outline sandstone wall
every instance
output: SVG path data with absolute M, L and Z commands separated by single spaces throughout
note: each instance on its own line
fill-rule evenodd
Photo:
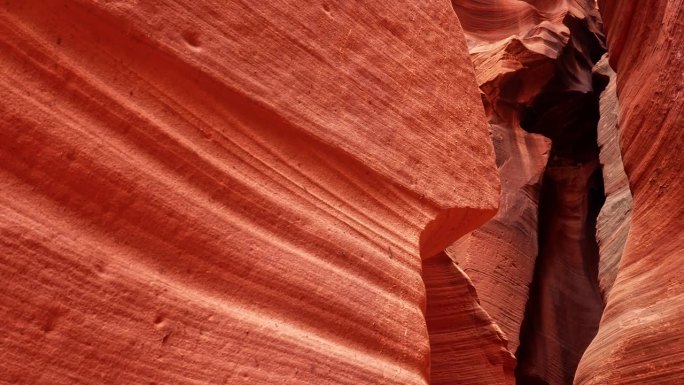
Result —
M 575 384 L 679 384 L 684 376 L 684 295 L 683 265 L 684 249 L 684 179 L 684 106 L 682 99 L 684 92 L 684 53 L 684 1 L 651 0 L 639 2 L 625 0 L 606 0 L 599 3 L 605 24 L 612 66 L 617 73 L 617 93 L 620 104 L 619 126 L 622 156 L 633 197 L 632 223 L 617 275 L 609 296 L 598 334 L 582 359 L 575 380 Z
M 350 384 L 428 384 L 429 350 L 420 254 L 428 258 L 493 216 L 498 204 L 498 180 L 492 147 L 460 24 L 447 2 L 278 2 L 10 0 L 0 4 L 0 87 L 3 97 L 0 109 L 0 315 L 3 321 L 0 343 L 0 369 L 4 382 L 34 384 L 101 383 Z

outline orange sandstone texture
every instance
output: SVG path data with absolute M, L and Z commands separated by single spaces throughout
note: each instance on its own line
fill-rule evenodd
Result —
M 503 333 L 479 304 L 476 290 L 469 278 L 446 253 L 441 253 L 437 256 L 426 260 L 423 265 L 423 274 L 425 279 L 427 295 L 427 305 L 426 318 L 430 334 L 431 356 L 431 385 L 467 384 L 476 385 L 502 385 L 515 383 L 514 377 L 515 359 L 507 349 Z
M 429 380 L 429 342 L 424 314 L 426 295 L 421 276 L 421 257 L 430 257 L 495 214 L 498 203 L 498 179 L 491 143 L 461 27 L 448 2 L 267 2 L 153 1 L 7 0 L 0 5 L 0 87 L 3 97 L 0 107 L 0 315 L 3 319 L 0 358 L 3 382 L 33 384 L 101 383 L 354 384 L 427 384 Z M 485 323 L 493 345 L 483 350 L 497 352 L 500 341 Z
M 607 299 L 607 304 L 597 335 L 582 358 L 575 379 L 577 385 L 667 384 L 681 384 L 684 377 L 684 261 L 684 199 L 684 79 L 684 1 L 649 0 L 638 2 L 627 0 L 599 1 L 607 33 L 611 65 L 617 73 L 617 93 L 620 104 L 619 122 L 622 156 L 633 197 L 632 221 L 617 276 Z

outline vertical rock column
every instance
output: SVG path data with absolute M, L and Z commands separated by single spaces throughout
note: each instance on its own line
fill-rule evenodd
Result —
M 594 69 L 595 75 L 607 82 L 606 86 L 600 97 L 600 117 L 598 125 L 598 143 L 600 147 L 600 156 L 606 199 L 597 220 L 596 236 L 599 247 L 600 260 L 599 265 L 599 286 L 605 303 L 609 294 L 617 274 L 631 222 L 632 198 L 628 180 L 624 170 L 619 142 L 620 138 L 618 122 L 619 105 L 616 89 L 616 73 L 611 69 L 607 53 L 599 62 Z

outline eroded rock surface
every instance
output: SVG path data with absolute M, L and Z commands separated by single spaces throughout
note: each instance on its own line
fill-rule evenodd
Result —
M 598 333 L 583 357 L 574 382 L 581 385 L 626 384 L 680 384 L 684 376 L 684 277 L 684 178 L 684 75 L 681 70 L 684 66 L 684 1 L 651 0 L 640 2 L 625 0 L 599 1 L 606 28 L 611 65 L 617 73 L 617 93 L 620 104 L 619 124 L 621 153 L 633 196 L 633 208 L 631 225 L 617 275 L 609 295 Z
M 469 278 L 445 252 L 423 262 L 423 275 L 426 283 L 427 301 L 426 319 L 430 335 L 431 357 L 431 385 L 467 384 L 478 385 L 506 385 L 515 383 L 514 376 L 515 359 L 508 349 L 502 332 L 480 305 L 476 290 Z
M 597 219 L 596 237 L 598 242 L 600 258 L 599 265 L 599 286 L 605 303 L 615 280 L 631 223 L 632 196 L 629 187 L 629 182 L 624 170 L 619 141 L 620 137 L 618 123 L 619 103 L 616 90 L 616 75 L 610 66 L 606 54 L 593 69 L 595 74 L 604 77 L 603 81 L 607 81 L 606 86 L 600 97 L 600 116 L 597 131 L 605 193 L 605 202 Z
M 462 30 L 448 3 L 289 2 L 77 1 L 4 1 L 0 7 L 1 124 L 0 129 L 0 313 L 3 320 L 0 365 L 3 380 L 12 383 L 65 383 L 427 384 L 429 380 L 429 344 L 424 315 L 425 291 L 421 276 L 421 249 L 427 257 L 490 218 L 498 205 L 498 181 L 491 144 Z
M 599 253 L 595 237 L 595 221 L 603 200 L 603 188 L 597 161 L 582 163 L 568 164 L 550 163 L 546 170 L 542 192 L 540 218 L 540 252 L 535 274 L 535 280 L 530 292 L 530 300 L 521 335 L 523 342 L 516 355 L 518 359 L 517 378 L 519 384 L 572 384 L 576 368 L 584 351 L 596 333 L 604 304 L 598 288 L 598 271 Z
M 580 108 L 583 96 L 593 90 L 591 69 L 601 50 L 599 21 L 592 1 L 499 1 L 494 12 L 490 4 L 466 0 L 453 0 L 453 5 L 463 25 L 492 131 L 502 185 L 499 211 L 494 218 L 447 250 L 471 278 L 478 291 L 483 307 L 504 331 L 511 351 L 515 352 L 519 345 L 519 335 L 538 254 L 538 239 L 537 234 L 540 186 L 551 150 L 550 136 L 555 140 L 572 141 L 574 116 L 565 112 L 561 115 L 573 118 L 566 126 L 550 121 L 551 127 L 539 127 L 535 133 L 527 132 L 521 125 L 530 119 L 529 113 L 535 100 L 556 97 L 559 101 L 566 96 L 552 96 L 561 93 L 580 94 Z
M 606 49 L 598 9 L 594 0 L 466 0 L 411 2 L 276 2 L 9 0 L 0 3 L 0 91 L 0 317 L 0 381 L 24 384 L 110 383 L 115 384 L 402 384 L 563 385 L 680 384 L 684 375 L 683 184 L 684 4 L 683 0 L 600 0 L 607 28 L 610 57 L 594 66 Z

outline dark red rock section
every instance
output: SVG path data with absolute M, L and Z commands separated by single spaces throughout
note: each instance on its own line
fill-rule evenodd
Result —
M 32 384 L 183 384 L 187 383 L 266 384 L 425 384 L 429 383 L 429 349 L 420 253 L 431 256 L 494 215 L 498 202 L 498 181 L 491 144 L 462 30 L 447 2 L 333 3 L 274 2 L 11 0 L 0 3 L 0 88 L 4 99 L 0 106 L 0 313 L 3 323 L 0 344 L 1 382 Z
M 649 0 L 638 2 L 626 0 L 599 1 L 607 32 L 611 66 L 617 71 L 617 93 L 620 104 L 619 122 L 622 157 L 633 196 L 633 209 L 631 226 L 617 275 L 609 295 L 598 333 L 582 359 L 575 380 L 577 385 L 681 384 L 684 377 L 684 266 L 684 138 L 684 77 L 682 73 L 684 66 L 684 1 Z
M 501 209 L 495 218 L 447 250 L 471 278 L 482 300 L 483 307 L 501 327 L 514 350 L 518 345 L 518 336 L 537 254 L 536 243 L 540 244 L 534 283 L 527 309 L 518 357 L 518 383 L 571 384 L 580 358 L 596 332 L 607 295 L 616 274 L 629 224 L 630 200 L 619 152 L 614 145 L 618 137 L 616 125 L 609 117 L 617 114 L 614 86 L 607 71 L 597 76 L 592 70 L 604 51 L 601 23 L 594 1 L 498 1 L 495 9 L 483 2 L 454 0 L 453 5 L 463 24 L 493 133 L 498 166 L 502 177 Z M 540 181 L 546 157 L 541 157 L 540 142 L 530 134 L 520 134 L 522 127 L 533 133 L 545 135 L 553 141 L 543 189 L 544 199 L 539 220 L 536 215 Z M 603 117 L 599 123 L 599 93 L 607 87 L 602 103 Z M 609 202 L 596 222 L 605 195 Z M 542 231 L 539 241 L 536 233 L 537 221 Z
M 521 346 L 516 355 L 518 362 L 516 377 L 520 384 L 548 384 L 559 385 L 572 383 L 576 368 L 584 351 L 596 333 L 604 305 L 598 284 L 599 249 L 595 235 L 596 220 L 605 198 L 602 174 L 599 165 L 599 152 L 597 126 L 599 119 L 599 95 L 606 84 L 592 74 L 593 63 L 599 60 L 602 45 L 601 36 L 591 32 L 591 24 L 572 18 L 567 20 L 571 34 L 571 42 L 559 57 L 556 75 L 523 113 L 521 124 L 526 130 L 547 135 L 553 142 L 543 184 L 540 211 L 539 253 L 534 280 L 521 333 Z

